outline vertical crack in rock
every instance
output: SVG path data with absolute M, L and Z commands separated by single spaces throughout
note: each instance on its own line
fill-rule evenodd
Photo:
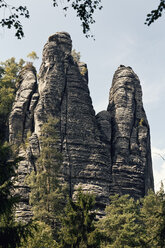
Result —
M 110 96 L 108 110 L 111 114 L 112 118 L 112 140 L 111 144 L 112 158 L 112 178 L 113 180 L 111 188 L 111 194 L 117 193 L 124 194 L 129 194 L 135 198 L 143 197 L 149 188 L 154 188 L 153 181 L 152 167 L 150 145 L 150 135 L 148 122 L 144 110 L 142 102 L 142 93 L 139 80 L 137 76 L 130 67 L 120 66 L 114 76 L 112 86 L 110 92 Z
M 97 123 L 90 96 L 88 86 L 88 75 L 87 66 L 83 63 L 77 64 L 72 58 L 71 53 L 72 43 L 69 34 L 62 32 L 64 33 L 58 33 L 50 37 L 44 48 L 43 55 L 43 60 L 40 71 L 39 78 L 39 88 L 40 98 L 35 111 L 35 132 L 39 135 L 41 126 L 50 114 L 60 120 L 59 133 L 61 144 L 61 149 L 63 156 L 63 174 L 65 179 L 70 185 L 70 194 L 72 195 L 76 189 L 80 186 L 85 190 L 88 190 L 96 193 L 98 199 L 98 204 L 103 205 L 108 202 L 110 181 L 110 170 L 111 164 L 109 158 L 109 152 L 106 145 L 101 141 L 97 125 Z
M 37 86 L 37 82 L 35 68 L 31 65 L 26 65 L 20 73 L 21 80 L 20 83 L 19 87 L 17 91 L 16 96 L 9 119 L 9 124 L 10 132 L 9 136 L 10 142 L 14 143 L 19 141 L 17 140 L 20 139 L 20 143 L 24 137 L 25 139 L 28 132 L 26 131 L 31 130 L 31 126 L 33 121 L 33 111 L 35 107 L 36 103 L 38 99 Z

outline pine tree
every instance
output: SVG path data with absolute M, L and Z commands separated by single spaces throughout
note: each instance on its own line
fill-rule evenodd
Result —
M 26 240 L 22 240 L 21 245 L 18 247 L 21 248 L 58 248 L 58 244 L 57 243 L 54 239 L 52 234 L 52 230 L 50 226 L 44 223 L 44 222 L 43 222 L 38 221 L 34 222 L 36 226 L 36 229 L 33 228 L 32 233 L 33 235 L 28 237 Z
M 115 195 L 115 196 L 110 197 L 110 205 L 106 207 L 106 216 L 99 221 L 98 226 L 101 233 L 103 242 L 102 243 L 102 247 L 114 247 L 112 248 L 125 247 L 129 248 L 136 247 L 143 247 L 141 241 L 140 236 L 142 231 L 141 228 L 139 202 L 136 202 L 133 198 L 129 198 L 129 195 L 124 195 L 120 197 L 119 195 Z
M 31 203 L 35 219 L 44 222 L 52 227 L 55 238 L 57 238 L 57 230 L 59 223 L 59 216 L 63 210 L 66 196 L 66 191 L 64 187 L 61 183 L 60 177 L 60 173 L 62 162 L 62 157 L 60 153 L 57 148 L 57 143 L 58 137 L 56 129 L 57 124 L 57 120 L 50 117 L 47 123 L 44 124 L 41 131 L 40 144 L 41 142 L 41 149 L 40 156 L 37 161 L 36 166 L 36 172 L 34 171 L 31 173 L 28 179 L 28 182 L 31 189 L 30 198 L 30 205 Z
M 161 186 L 160 189 L 157 193 L 157 194 L 160 199 L 162 208 L 161 206 L 161 214 L 160 212 L 161 220 L 161 224 L 159 230 L 160 241 L 159 243 L 161 248 L 164 248 L 165 246 L 165 194 L 163 182 L 161 182 Z
M 153 191 L 149 191 L 147 197 L 146 195 L 142 201 L 141 216 L 141 217 L 143 221 L 143 227 L 142 227 L 145 231 L 143 234 L 143 239 L 146 245 L 146 247 L 160 248 L 164 248 L 165 246 L 165 196 L 163 186 L 163 184 L 160 189 L 160 191 L 155 194 Z
M 61 237 L 61 248 L 95 248 L 99 247 L 99 234 L 95 226 L 95 213 L 93 209 L 95 203 L 94 196 L 93 196 L 89 194 L 85 194 L 80 190 L 79 190 L 76 197 L 76 201 L 71 200 L 73 199 L 68 199 L 68 201 L 63 218 L 62 219 L 62 226 L 60 235 Z
M 16 88 L 16 84 L 18 77 L 18 75 L 23 66 L 24 62 L 25 63 L 23 59 L 19 59 L 21 60 L 17 63 L 14 57 L 13 57 L 3 62 L 1 62 L 0 65 L 0 131 L 1 129 L 0 135 L 0 139 L 3 140 L 4 140 L 5 132 L 8 125 L 8 120 L 9 114 L 11 110 L 12 106 L 15 96 Z
M 14 188 L 14 180 L 16 175 L 15 173 L 15 169 L 19 160 L 17 157 L 13 157 L 13 154 L 11 148 L 9 144 L 5 143 L 6 144 L 0 144 L 0 247 L 3 248 L 15 248 L 20 244 L 22 239 L 24 240 L 29 236 L 27 235 L 31 235 L 31 231 L 30 231 L 32 227 L 31 223 L 27 224 L 23 224 L 15 221 L 14 212 L 15 207 L 19 200 L 18 196 L 13 196 Z

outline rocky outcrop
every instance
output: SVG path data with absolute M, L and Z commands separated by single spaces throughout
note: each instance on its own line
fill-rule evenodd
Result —
M 34 67 L 30 63 L 24 67 L 19 76 L 20 80 L 16 96 L 9 119 L 9 133 L 10 131 L 9 139 L 11 143 L 19 145 L 19 155 L 22 159 L 19 165 L 17 172 L 16 193 L 19 193 L 21 196 L 21 200 L 17 209 L 18 218 L 22 219 L 26 221 L 32 216 L 31 210 L 29 204 L 29 188 L 25 182 L 26 177 L 34 168 L 34 164 L 32 163 L 30 146 L 27 150 L 26 147 L 26 140 L 27 136 L 34 132 L 34 110 L 36 106 L 39 96 L 37 90 L 37 85 L 36 72 Z M 33 141 L 34 133 L 30 139 Z
M 24 153 L 25 158 L 21 163 L 18 173 L 18 188 L 23 196 L 21 211 L 17 214 L 27 213 L 31 215 L 28 202 L 28 194 L 29 190 L 24 181 L 26 174 L 35 169 L 35 162 L 40 152 L 39 137 L 41 133 L 41 127 L 47 120 L 50 115 L 58 120 L 57 130 L 59 135 L 58 146 L 63 156 L 63 166 L 62 171 L 63 179 L 68 183 L 71 196 L 80 185 L 84 191 L 89 191 L 95 193 L 96 197 L 96 204 L 99 209 L 103 209 L 108 202 L 110 194 L 118 193 L 122 194 L 129 193 L 135 198 L 143 196 L 148 189 L 153 187 L 152 166 L 150 150 L 150 144 L 149 127 L 143 107 L 142 102 L 142 94 L 139 80 L 130 67 L 119 67 L 115 74 L 110 92 L 109 106 L 107 111 L 103 111 L 95 115 L 88 87 L 88 72 L 86 64 L 77 62 L 73 59 L 71 52 L 72 46 L 72 42 L 68 33 L 63 32 L 50 36 L 44 47 L 43 54 L 43 58 L 37 83 L 34 69 L 29 67 L 24 69 L 21 75 L 21 82 L 16 97 L 10 117 L 10 140 L 14 143 L 23 142 L 24 144 L 29 130 L 31 133 L 29 149 L 19 150 Z
M 139 79 L 133 71 L 131 67 L 120 66 L 114 76 L 110 93 L 108 111 L 111 116 L 111 147 L 112 169 L 112 178 L 111 193 L 129 194 L 134 197 L 138 198 L 145 195 L 150 187 L 154 189 L 150 146 L 150 132 L 148 123 L 142 101 L 142 92 Z
M 50 37 L 43 50 L 43 59 L 39 76 L 39 91 L 40 97 L 35 112 L 35 131 L 39 136 L 40 132 L 40 128 L 47 118 L 50 115 L 59 120 L 59 132 L 61 151 L 63 155 L 63 174 L 65 179 L 68 183 L 70 188 L 70 194 L 72 194 L 76 188 L 80 186 L 84 189 L 92 191 L 97 194 L 98 203 L 102 204 L 106 204 L 109 194 L 110 174 L 111 166 L 108 147 L 101 142 L 96 120 L 88 87 L 88 73 L 86 64 L 82 63 L 77 64 L 73 59 L 71 53 L 72 46 L 70 36 L 66 33 L 58 33 Z

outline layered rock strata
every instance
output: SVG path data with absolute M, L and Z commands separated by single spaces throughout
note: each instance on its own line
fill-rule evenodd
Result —
M 110 92 L 108 110 L 111 116 L 111 147 L 112 169 L 112 178 L 111 193 L 129 194 L 135 198 L 138 198 L 145 195 L 149 188 L 154 188 L 150 145 L 150 131 L 149 126 L 143 106 L 142 99 L 142 92 L 139 79 L 133 71 L 131 67 L 120 66 L 114 76 Z
M 44 47 L 43 54 L 43 58 L 37 83 L 34 69 L 29 67 L 25 68 L 21 75 L 22 77 L 10 117 L 10 124 L 9 126 L 11 142 L 16 143 L 21 140 L 24 144 L 29 130 L 31 132 L 30 145 L 27 149 L 21 150 L 25 158 L 21 163 L 18 172 L 18 189 L 21 193 L 22 197 L 22 206 L 19 215 L 23 214 L 27 216 L 31 214 L 28 202 L 28 194 L 29 190 L 24 181 L 25 176 L 32 170 L 35 170 L 35 162 L 40 152 L 39 138 L 41 133 L 41 127 L 47 120 L 50 115 L 58 120 L 57 130 L 59 135 L 58 146 L 63 156 L 63 166 L 62 175 L 64 180 L 68 183 L 71 196 L 80 185 L 85 190 L 95 193 L 97 207 L 102 210 L 108 202 L 110 194 L 118 193 L 121 194 L 130 193 L 133 197 L 138 198 L 142 196 L 147 192 L 148 188 L 153 188 L 152 164 L 151 160 L 149 127 L 143 107 L 142 100 L 142 93 L 139 80 L 131 68 L 122 66 L 118 68 L 115 74 L 110 92 L 109 106 L 107 111 L 103 111 L 95 115 L 88 87 L 88 72 L 86 64 L 74 61 L 71 52 L 72 46 L 72 42 L 68 33 L 63 32 L 50 36 Z
M 16 96 L 9 119 L 9 139 L 11 143 L 19 145 L 19 155 L 22 159 L 19 165 L 17 173 L 16 192 L 21 196 L 21 200 L 17 209 L 17 213 L 18 217 L 26 221 L 32 216 L 31 209 L 29 205 L 29 188 L 25 182 L 26 177 L 35 167 L 32 157 L 31 149 L 35 150 L 39 148 L 37 142 L 38 144 L 38 139 L 35 139 L 35 142 L 33 141 L 35 136 L 34 131 L 34 110 L 38 101 L 39 95 L 37 89 L 37 81 L 35 68 L 30 64 L 25 67 L 20 74 L 20 80 Z M 31 143 L 33 143 L 33 148 L 30 147 L 26 148 L 26 140 L 28 133 L 34 133 L 30 138 Z

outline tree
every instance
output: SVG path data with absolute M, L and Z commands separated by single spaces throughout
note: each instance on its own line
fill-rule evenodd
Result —
M 64 207 L 66 195 L 66 191 L 64 185 L 61 184 L 60 174 L 62 162 L 62 157 L 60 153 L 57 148 L 57 140 L 58 138 L 56 129 L 57 121 L 53 117 L 49 117 L 48 121 L 42 127 L 40 140 L 41 148 L 40 156 L 37 161 L 36 166 L 36 170 L 31 173 L 27 180 L 31 190 L 30 197 L 30 204 L 32 205 L 32 209 L 34 214 L 34 219 L 43 222 L 52 227 L 53 233 L 55 238 L 57 238 L 57 228 L 59 224 L 59 217 Z
M 111 247 L 116 248 L 121 247 L 125 247 L 129 248 L 134 247 L 143 247 L 140 238 L 142 231 L 140 223 L 140 209 L 138 205 L 139 202 L 136 202 L 133 198 L 129 198 L 129 195 L 124 195 L 120 197 L 119 195 L 115 195 L 115 196 L 110 197 L 110 205 L 105 208 L 106 215 L 100 220 L 98 224 L 99 229 L 100 233 L 101 231 L 103 243 L 102 241 L 102 247 Z
M 8 127 L 8 119 L 15 97 L 19 84 L 21 80 L 20 76 L 20 72 L 24 69 L 31 67 L 35 72 L 36 74 L 36 71 L 32 63 L 26 62 L 25 66 L 25 61 L 21 58 L 17 63 L 14 57 L 13 57 L 9 59 L 8 59 L 4 62 L 0 62 L 0 131 L 1 129 L 0 136 L 0 141 L 4 141 L 6 137 L 6 131 Z M 26 56 L 34 60 L 38 58 L 36 53 L 33 51 Z
M 61 237 L 61 247 L 64 248 L 95 248 L 99 247 L 100 240 L 99 239 L 99 234 L 95 226 L 95 215 L 96 215 L 93 209 L 95 203 L 94 196 L 93 196 L 89 194 L 84 194 L 80 188 L 77 194 L 76 199 L 74 202 L 72 199 L 68 199 L 68 201 L 63 218 L 62 219 Z
M 91 35 L 90 34 L 90 25 L 94 23 L 95 23 L 94 17 L 93 16 L 95 12 L 96 9 L 102 9 L 101 0 L 65 0 L 65 5 L 63 8 L 64 11 L 67 11 L 70 7 L 75 10 L 78 18 L 80 19 L 82 28 L 84 33 L 86 37 L 93 36 Z M 12 6 L 8 4 L 5 0 L 0 0 L 0 8 L 9 10 L 9 14 L 8 16 L 1 19 L 0 24 L 2 27 L 13 28 L 15 29 L 15 36 L 19 39 L 20 39 L 24 36 L 23 27 L 20 20 L 21 17 L 27 18 L 31 17 L 30 16 L 29 12 L 26 6 L 19 5 L 21 6 L 18 7 Z M 58 0 L 52 0 L 54 8 L 58 6 Z
M 39 58 L 36 53 L 37 52 L 33 51 L 27 55 L 27 57 L 33 60 L 39 59 Z
M 143 235 L 143 238 L 146 244 L 146 247 L 150 247 L 154 248 L 158 247 L 163 248 L 165 247 L 165 195 L 164 190 L 162 185 L 160 189 L 160 191 L 155 194 L 153 191 L 149 191 L 147 196 L 142 200 L 141 217 L 143 221 L 143 230 L 145 230 L 145 235 Z
M 147 24 L 149 26 L 160 17 L 162 16 L 163 9 L 164 11 L 165 9 L 165 0 L 160 0 L 160 2 L 157 8 L 157 9 L 150 11 L 152 12 L 148 14 L 146 20 L 145 24 Z
M 4 0 L 0 0 L 0 8 L 4 9 L 8 9 L 9 10 L 9 14 L 8 16 L 1 19 L 0 24 L 3 27 L 7 27 L 9 29 L 13 27 L 15 30 L 16 31 L 15 36 L 19 39 L 24 36 L 23 29 L 22 25 L 20 21 L 20 17 L 23 16 L 26 18 L 28 18 L 30 17 L 29 12 L 26 6 L 21 6 L 17 7 L 10 5 Z
M 25 224 L 20 223 L 15 221 L 14 212 L 16 205 L 19 201 L 19 200 L 18 196 L 13 196 L 14 186 L 14 182 L 16 174 L 15 173 L 15 169 L 17 166 L 18 162 L 20 159 L 16 157 L 14 157 L 11 148 L 9 144 L 5 143 L 6 144 L 0 144 L 0 204 L 0 247 L 3 248 L 15 248 L 20 244 L 22 239 L 26 241 L 27 236 L 32 234 L 30 230 L 32 227 L 31 223 Z
M 20 248 L 40 248 L 44 247 L 49 248 L 57 248 L 58 246 L 57 242 L 54 239 L 52 234 L 52 230 L 51 227 L 43 222 L 41 222 L 37 221 L 36 223 L 35 221 L 36 229 L 33 228 L 32 231 L 33 236 L 30 236 L 26 239 L 28 240 L 22 240 L 21 244 L 22 245 L 18 247 Z
M 9 114 L 11 110 L 13 102 L 15 98 L 16 88 L 16 84 L 18 79 L 18 75 L 21 70 L 22 69 L 25 62 L 23 59 L 19 59 L 21 60 L 18 62 L 16 62 L 14 57 L 13 57 L 3 62 L 1 62 L 0 65 L 0 129 L 1 131 L 0 136 L 0 140 L 4 140 L 5 136 L 5 132 L 8 125 L 8 120 Z

